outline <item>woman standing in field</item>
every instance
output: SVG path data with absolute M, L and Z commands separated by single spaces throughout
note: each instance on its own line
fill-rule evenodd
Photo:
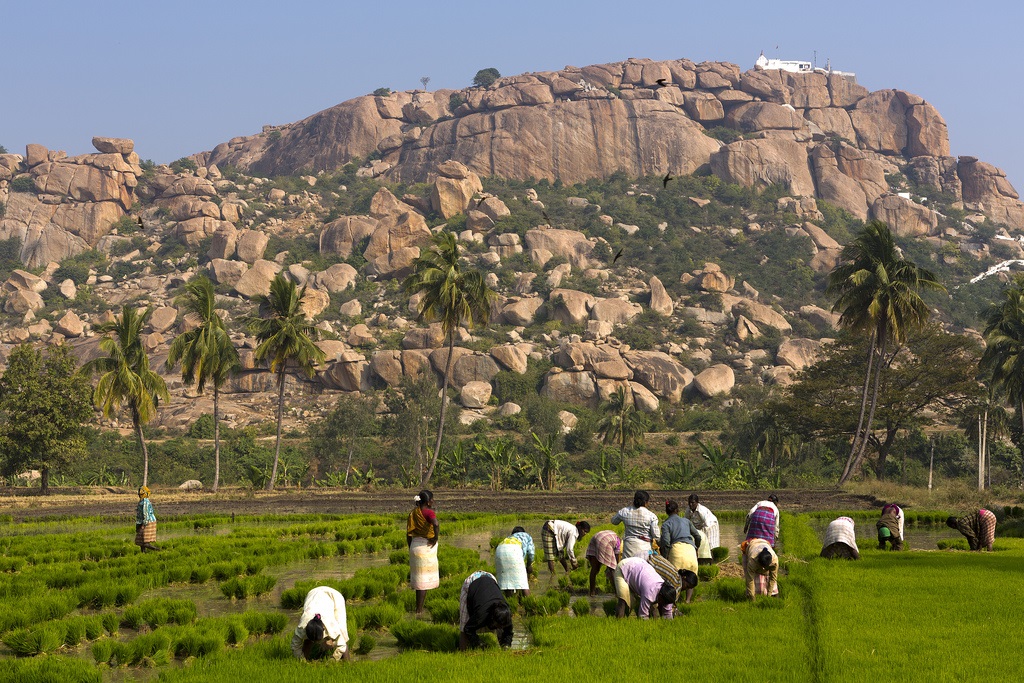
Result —
M 720 533 L 718 519 L 706 506 L 700 503 L 699 497 L 695 494 L 690 494 L 688 498 L 688 507 L 686 516 L 697 530 L 701 540 L 698 546 L 698 560 L 709 564 L 713 560 L 712 549 L 720 546 Z
M 498 586 L 507 593 L 519 590 L 525 595 L 529 595 L 529 576 L 532 572 L 532 565 L 535 558 L 535 547 L 533 539 L 520 525 L 513 529 L 511 534 L 499 543 L 495 550 L 495 563 Z
M 650 495 L 645 490 L 639 490 L 635 492 L 632 506 L 620 509 L 611 519 L 612 524 L 623 524 L 624 528 L 622 558 L 639 557 L 645 557 L 652 550 L 651 541 L 659 538 L 661 533 L 657 515 L 646 507 L 650 499 Z
M 409 516 L 407 526 L 407 543 L 409 550 L 410 578 L 409 585 L 416 592 L 416 613 L 422 612 L 427 590 L 437 588 L 439 584 L 439 572 L 437 554 L 437 542 L 439 534 L 439 525 L 433 507 L 433 493 L 428 490 L 422 490 L 414 498 L 415 506 Z
M 619 536 L 613 530 L 604 530 L 595 533 L 588 545 L 585 555 L 589 562 L 590 566 L 589 595 L 592 596 L 596 595 L 596 578 L 601 566 L 606 566 L 606 574 L 609 584 L 613 583 L 615 569 L 617 568 L 618 560 L 621 554 L 622 542 Z
M 947 526 L 956 529 L 967 538 L 970 550 L 974 551 L 987 550 L 991 553 L 995 535 L 996 519 L 994 513 L 985 509 L 981 509 L 976 512 L 964 516 L 959 519 L 953 516 L 948 517 Z
M 149 498 L 151 489 L 143 485 L 138 491 L 139 501 L 136 512 L 136 533 L 135 542 L 143 552 L 160 550 L 152 544 L 156 539 L 157 523 L 153 506 Z

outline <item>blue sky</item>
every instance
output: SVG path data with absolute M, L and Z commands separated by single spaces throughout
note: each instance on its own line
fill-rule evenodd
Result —
M 953 155 L 973 155 L 1005 169 L 1017 188 L 1024 192 L 1020 31 L 1024 9 L 1016 2 L 779 2 L 671 2 L 405 2 L 231 2 L 179 0 L 172 2 L 0 1 L 0 44 L 6 57 L 0 102 L 0 144 L 20 153 L 30 141 L 74 154 L 90 151 L 93 134 L 134 138 L 140 156 L 165 163 L 237 136 L 258 132 L 263 124 L 285 124 L 381 86 L 397 89 L 419 88 L 419 77 L 430 76 L 429 89 L 467 86 L 478 69 L 493 66 L 506 75 L 642 57 L 732 61 L 748 69 L 761 51 L 787 59 L 830 59 L 834 68 L 854 71 L 868 89 L 898 88 L 918 94 L 937 106 L 949 125 Z

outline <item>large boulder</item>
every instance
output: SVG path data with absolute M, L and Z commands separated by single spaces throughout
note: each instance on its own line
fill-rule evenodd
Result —
M 234 287 L 249 268 L 245 262 L 239 261 L 220 259 L 213 259 L 210 263 L 210 270 L 213 280 L 217 283 Z
M 84 332 L 84 323 L 74 311 L 68 310 L 57 322 L 54 327 L 54 331 L 67 337 L 72 338 L 80 337 Z
M 544 251 L 555 257 L 562 257 L 568 260 L 571 265 L 577 268 L 586 269 L 595 265 L 591 257 L 594 245 L 582 232 L 571 230 L 536 228 L 527 231 L 525 239 L 526 245 L 530 253 L 537 251 Z
M 335 254 L 347 259 L 351 254 L 354 247 L 373 234 L 380 223 L 377 219 L 367 216 L 343 216 L 325 225 L 319 240 L 319 250 L 321 254 Z
M 643 311 L 640 305 L 617 298 L 610 299 L 598 299 L 592 306 L 590 310 L 590 317 L 595 320 L 607 322 L 617 325 L 623 325 L 628 323 Z
M 213 236 L 210 246 L 207 252 L 207 257 L 211 259 L 230 259 L 235 254 L 237 241 L 238 231 L 232 223 L 222 223 L 217 229 Z
M 402 351 L 394 350 L 382 350 L 374 353 L 371 358 L 370 363 L 371 372 L 390 387 L 396 387 L 400 385 L 403 379 Z
M 457 161 L 449 160 L 439 165 L 437 169 L 437 177 L 434 182 L 431 193 L 431 207 L 446 219 L 464 212 L 469 207 L 472 197 L 484 189 L 478 175 L 470 170 L 463 164 Z
M 1024 229 L 1024 206 L 1019 200 L 1018 194 L 1010 183 L 1001 169 L 972 157 L 960 157 L 957 166 L 957 173 L 962 185 L 962 196 L 967 207 L 973 210 L 984 211 L 988 217 L 997 222 L 1001 222 L 1018 229 Z
M 270 291 L 270 284 L 281 269 L 281 266 L 271 261 L 260 259 L 255 262 L 239 279 L 234 286 L 236 292 L 248 298 L 252 298 L 258 295 L 268 296 Z
M 521 298 L 510 301 L 501 309 L 501 314 L 506 323 L 515 326 L 528 326 L 534 323 L 536 314 L 539 309 L 544 303 L 544 299 L 539 296 Z
M 18 290 L 9 294 L 4 305 L 5 312 L 20 315 L 41 310 L 46 306 L 40 294 L 30 290 Z
M 246 263 L 253 264 L 258 260 L 263 258 L 264 254 L 269 243 L 269 236 L 265 233 L 261 231 L 251 230 L 240 230 L 236 239 L 236 253 L 238 258 Z
M 911 200 L 892 194 L 881 196 L 873 203 L 871 210 L 872 215 L 877 219 L 887 223 L 895 234 L 902 237 L 917 237 L 936 234 L 938 226 L 938 218 L 934 211 Z
M 346 263 L 334 264 L 325 270 L 314 275 L 312 279 L 312 286 L 326 291 L 331 294 L 339 293 L 355 285 L 358 273 L 354 267 Z
M 792 107 L 766 102 L 751 102 L 737 106 L 726 116 L 726 126 L 748 132 L 763 130 L 798 130 L 805 125 L 805 121 Z
M 726 182 L 762 189 L 771 185 L 782 185 L 788 187 L 791 194 L 801 196 L 814 196 L 815 190 L 808 163 L 808 157 L 805 145 L 794 141 L 780 138 L 766 138 L 737 141 L 724 146 L 710 157 L 711 168 L 714 174 Z
M 650 306 L 651 310 L 664 316 L 670 316 L 674 309 L 674 303 L 659 278 L 652 277 L 649 283 L 651 294 Z
M 592 407 L 596 407 L 598 403 L 597 396 L 597 389 L 592 372 L 549 372 L 545 377 L 541 391 L 541 395 L 553 401 L 586 405 Z
M 879 90 L 871 93 L 859 101 L 850 112 L 852 124 L 857 134 L 858 146 L 884 154 L 901 155 L 907 146 L 907 108 L 898 90 Z
M 734 315 L 744 315 L 753 322 L 762 326 L 769 326 L 774 327 L 780 332 L 784 334 L 788 334 L 792 331 L 792 327 L 784 317 L 769 306 L 748 300 L 741 300 L 733 306 L 732 311 Z
M 639 410 L 646 412 L 657 412 L 659 408 L 660 402 L 657 396 L 643 385 L 637 382 L 630 382 L 629 385 L 632 392 L 632 398 L 634 406 Z
M 460 402 L 463 407 L 472 409 L 476 409 L 485 407 L 490 399 L 492 394 L 492 388 L 490 383 L 481 381 L 471 381 L 462 386 L 460 393 Z
M 311 321 L 324 312 L 330 306 L 330 297 L 328 293 L 322 290 L 306 287 L 303 295 L 299 303 L 299 311 L 303 314 L 307 321 Z
M 724 364 L 718 364 L 705 369 L 694 378 L 694 387 L 702 396 L 709 397 L 730 392 L 735 384 L 735 377 L 733 369 L 729 366 Z
M 552 318 L 563 323 L 572 325 L 581 324 L 590 317 L 590 311 L 597 299 L 592 295 L 575 290 L 563 289 L 555 289 L 550 292 L 549 299 L 552 305 Z
M 452 382 L 457 388 L 472 382 L 490 382 L 501 369 L 489 354 L 475 353 L 469 355 L 464 355 L 454 360 L 452 372 Z
M 432 349 L 439 348 L 445 341 L 444 334 L 442 327 L 439 323 L 433 323 L 424 328 L 413 328 L 407 331 L 403 339 L 402 345 L 403 349 Z
M 178 312 L 176 308 L 169 306 L 164 306 L 153 309 L 149 322 L 149 326 L 153 332 L 163 333 L 173 327 L 177 320 Z
M 426 245 L 429 241 L 432 234 L 422 215 L 411 210 L 400 214 L 386 216 L 381 219 L 373 233 L 363 255 L 369 263 L 368 271 L 374 274 L 385 276 L 401 277 L 401 271 L 407 268 L 419 254 L 419 247 Z M 416 254 L 407 258 L 414 250 Z
M 509 344 L 492 347 L 489 351 L 492 357 L 509 370 L 520 374 L 524 374 L 528 366 L 528 357 L 524 351 L 515 345 Z
M 366 391 L 371 389 L 369 364 L 360 353 L 351 351 L 340 354 L 338 360 L 330 365 L 323 371 L 317 374 L 325 386 L 347 392 Z
M 799 372 L 814 364 L 820 357 L 822 346 L 821 342 L 814 340 L 797 338 L 787 340 L 780 344 L 776 356 L 776 364 L 788 366 Z
M 691 371 L 666 353 L 655 351 L 630 351 L 622 355 L 624 360 L 633 373 L 633 381 L 646 387 L 657 396 L 673 403 L 679 402 L 687 389 L 693 381 L 694 377 Z

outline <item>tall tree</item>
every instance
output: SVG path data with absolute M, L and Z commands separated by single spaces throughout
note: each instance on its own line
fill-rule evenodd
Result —
M 213 386 L 214 453 L 215 467 L 212 491 L 217 492 L 219 485 L 220 466 L 219 391 L 229 377 L 240 365 L 238 354 L 229 336 L 223 321 L 216 312 L 215 292 L 212 282 L 205 276 L 191 278 L 185 286 L 185 292 L 178 300 L 188 314 L 193 314 L 199 321 L 199 326 L 177 336 L 170 346 L 166 367 L 169 371 L 180 361 L 183 382 L 187 385 L 195 384 L 198 393 L 202 395 L 208 382 Z
M 77 371 L 75 359 L 67 345 L 50 346 L 47 356 L 25 344 L 14 349 L 9 358 L 7 368 L 0 380 L 0 456 L 4 474 L 14 474 L 26 467 L 37 467 L 40 471 L 41 493 L 48 493 L 50 472 L 66 465 L 86 452 L 83 430 L 92 413 L 91 396 L 92 389 L 87 378 Z
M 255 335 L 259 344 L 254 353 L 254 359 L 258 362 L 269 360 L 271 373 L 277 373 L 278 393 L 276 444 L 271 476 L 266 485 L 266 490 L 272 490 L 276 482 L 280 454 L 285 380 L 290 365 L 310 377 L 315 374 L 315 366 L 325 360 L 325 353 L 312 341 L 317 331 L 300 310 L 300 304 L 307 288 L 297 290 L 296 285 L 279 274 L 271 283 L 269 296 L 258 296 L 253 299 L 259 305 L 259 315 L 249 317 L 247 321 L 249 330 Z
M 1007 284 L 1002 293 L 1002 301 L 988 308 L 984 333 L 986 348 L 980 364 L 982 372 L 990 375 L 993 390 L 1004 395 L 1011 404 L 1016 407 L 1024 435 L 1024 275 L 1018 274 Z
M 352 465 L 353 458 L 357 451 L 364 451 L 372 442 L 371 438 L 379 433 L 381 426 L 376 414 L 377 399 L 371 398 L 341 395 L 330 413 L 318 422 L 311 425 L 308 431 L 310 452 L 315 456 L 318 462 L 317 474 L 322 477 L 330 471 L 339 472 L 341 459 L 347 456 L 344 481 L 347 486 Z
M 460 258 L 460 249 L 454 233 L 441 231 L 434 239 L 430 248 L 415 260 L 414 271 L 402 284 L 406 293 L 422 295 L 418 308 L 417 320 L 427 322 L 436 320 L 440 322 L 447 342 L 448 352 L 443 378 L 441 407 L 435 446 L 429 457 L 429 464 L 420 483 L 425 487 L 431 479 L 441 447 L 448 402 L 448 390 L 456 331 L 460 325 L 472 326 L 489 321 L 491 303 L 496 295 L 484 284 L 484 276 L 479 270 L 463 268 Z
M 649 426 L 649 422 L 646 415 L 636 409 L 631 398 L 624 387 L 619 386 L 609 398 L 601 407 L 606 416 L 598 423 L 598 432 L 603 438 L 604 444 L 615 444 L 619 446 L 620 454 L 620 469 L 625 466 L 625 452 L 628 446 L 641 441 Z
M 905 341 L 907 334 L 920 327 L 928 320 L 929 310 L 921 295 L 922 290 L 946 291 L 931 272 L 902 257 L 892 233 L 886 224 L 878 220 L 868 223 L 852 242 L 842 249 L 841 261 L 829 275 L 828 292 L 837 297 L 832 310 L 841 312 L 840 327 L 868 335 L 869 349 L 861 396 L 860 415 L 848 459 L 839 483 L 843 484 L 859 470 L 871 432 L 887 347 L 897 348 Z M 867 419 L 863 416 L 867 407 Z
M 878 434 L 870 432 L 866 438 L 876 452 L 875 471 L 879 479 L 885 478 L 887 459 L 899 435 L 909 429 L 926 426 L 939 419 L 948 420 L 980 400 L 982 390 L 974 375 L 980 352 L 975 342 L 967 337 L 944 333 L 935 325 L 928 325 L 910 334 L 905 345 L 888 353 L 881 361 L 885 368 L 877 395 L 877 417 L 881 427 Z M 857 369 L 862 362 L 870 340 L 849 335 L 826 347 L 823 358 L 798 376 L 797 382 L 764 405 L 765 413 L 787 434 L 797 434 L 807 441 L 819 441 L 839 438 L 853 430 L 858 420 L 862 387 L 858 386 Z
M 83 372 L 89 374 L 102 373 L 94 390 L 94 401 L 105 417 L 109 418 L 124 406 L 128 407 L 143 459 L 143 486 L 148 485 L 148 452 L 143 433 L 142 427 L 154 417 L 159 400 L 170 400 L 165 381 L 154 371 L 150 369 L 148 355 L 142 343 L 141 333 L 152 314 L 152 307 L 148 308 L 140 314 L 131 305 L 122 306 L 122 313 L 112 321 L 98 326 L 97 330 L 104 335 L 99 344 L 99 348 L 106 356 L 94 359 L 83 366 Z

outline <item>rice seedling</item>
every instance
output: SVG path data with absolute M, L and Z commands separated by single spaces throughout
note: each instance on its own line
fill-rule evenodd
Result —
M 698 577 L 701 582 L 706 582 L 714 580 L 720 572 L 720 567 L 716 565 L 702 565 L 698 567 Z
M 459 620 L 459 601 L 452 599 L 432 599 L 425 602 L 425 607 L 431 616 L 431 620 L 436 623 L 441 623 L 456 624 Z
M 432 624 L 411 620 L 406 620 L 395 623 L 390 630 L 398 642 L 399 646 L 405 649 L 422 649 L 437 652 L 453 652 L 457 649 L 459 636 L 457 628 L 453 626 Z
M 224 639 L 219 633 L 213 632 L 202 633 L 192 630 L 180 636 L 173 644 L 173 651 L 175 656 L 181 658 L 205 656 L 224 648 Z
M 730 577 L 723 577 L 712 584 L 719 599 L 729 602 L 743 602 L 747 600 L 745 592 L 746 587 L 742 579 Z
M 729 548 L 723 547 L 716 547 L 711 549 L 712 559 L 715 563 L 719 563 L 726 560 L 729 554 Z
M 617 598 L 610 598 L 612 599 L 607 599 L 602 602 L 602 608 L 605 615 L 609 617 L 613 617 L 616 615 L 617 605 L 618 601 Z
M 102 673 L 87 661 L 67 657 L 55 656 L 45 658 L 22 660 L 0 659 L 0 680 L 30 683 L 102 683 Z
M 220 590 L 226 597 L 240 600 L 260 596 L 270 591 L 276 584 L 277 578 L 263 573 L 249 576 L 238 576 L 220 584 Z
M 228 623 L 226 642 L 233 645 L 239 645 L 245 642 L 248 638 L 250 633 L 241 620 L 233 620 Z
M 368 655 L 376 647 L 377 641 L 371 634 L 364 633 L 360 637 L 358 644 L 354 650 L 355 653 L 359 655 Z
M 109 636 L 117 636 L 120 623 L 120 618 L 116 612 L 106 612 L 101 615 L 101 620 L 103 628 Z
M 402 619 L 404 612 L 399 607 L 385 603 L 374 605 L 353 607 L 349 609 L 349 617 L 359 629 L 379 629 L 389 627 Z M 456 616 L 459 608 L 456 603 Z
M 589 615 L 590 611 L 590 603 L 586 599 L 580 598 L 571 603 L 571 609 L 574 615 L 578 617 Z
M 245 612 L 240 616 L 243 624 L 252 634 L 261 635 L 273 635 L 281 632 L 286 628 L 288 621 L 288 616 L 283 614 L 277 613 L 259 612 L 251 610 Z
M 936 542 L 939 550 L 959 550 L 966 551 L 970 549 L 966 539 L 960 538 L 955 539 L 942 539 Z
M 17 656 L 22 657 L 54 652 L 64 644 L 66 632 L 66 625 L 59 623 L 42 624 L 32 629 L 18 629 L 7 634 L 3 639 L 4 644 Z

